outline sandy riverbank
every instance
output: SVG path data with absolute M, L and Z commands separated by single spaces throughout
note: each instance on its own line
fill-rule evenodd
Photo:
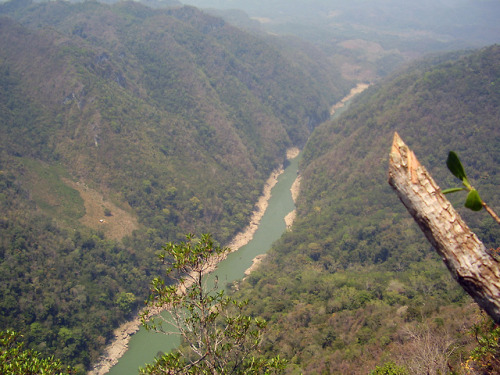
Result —
M 359 83 L 357 86 L 351 89 L 350 93 L 339 102 L 332 106 L 330 110 L 330 115 L 333 116 L 336 111 L 344 106 L 346 102 L 353 98 L 355 96 L 367 89 L 370 85 L 370 84 L 363 83 Z
M 127 350 L 131 336 L 139 330 L 141 323 L 140 318 L 138 317 L 133 320 L 123 324 L 114 331 L 114 335 L 115 339 L 109 344 L 104 353 L 99 360 L 88 373 L 88 375 L 103 375 L 108 373 L 112 366 L 114 366 Z M 271 175 L 264 185 L 263 193 L 256 204 L 249 225 L 241 232 L 237 234 L 227 246 L 231 249 L 231 252 L 235 251 L 249 243 L 252 239 L 265 212 L 268 206 L 268 202 L 271 196 L 271 190 L 276 185 L 279 175 L 284 172 L 282 167 L 270 173 Z M 287 158 L 291 159 L 297 156 L 300 151 L 297 147 L 287 150 Z M 224 259 L 222 258 L 214 262 L 208 271 L 209 272 L 213 271 L 216 267 L 218 262 Z M 254 262 L 255 268 L 259 264 L 263 257 Z M 154 312 L 159 313 L 160 311 Z
M 286 156 L 288 160 L 294 159 L 296 157 L 300 154 L 300 149 L 296 147 L 291 148 L 287 149 Z
M 258 268 L 267 255 L 268 254 L 262 254 L 256 256 L 253 260 L 252 265 L 243 273 L 247 276 L 249 275 Z M 296 202 L 300 189 L 301 176 L 297 176 L 291 187 L 291 193 L 293 201 Z M 288 214 L 284 218 L 287 229 L 290 229 L 295 219 L 296 215 L 296 211 L 295 209 Z M 289 160 L 293 159 L 299 155 L 300 151 L 298 148 L 292 148 L 287 151 L 287 159 Z
M 292 185 L 291 189 L 292 198 L 294 202 L 295 203 L 296 203 L 300 190 L 301 177 L 299 174 L 296 179 Z M 285 218 L 285 223 L 288 230 L 290 230 L 296 217 L 296 209 L 295 209 L 289 213 Z
M 252 265 L 243 273 L 247 276 L 248 276 L 259 267 L 260 264 L 264 259 L 267 255 L 268 254 L 260 254 L 253 258 Z
M 252 215 L 249 225 L 241 232 L 237 234 L 227 246 L 233 251 L 235 251 L 249 243 L 252 239 L 265 212 L 268 206 L 268 202 L 271 196 L 271 190 L 276 185 L 278 178 L 284 171 L 282 167 L 274 171 L 266 182 L 264 186 L 263 192 L 255 206 L 255 210 Z

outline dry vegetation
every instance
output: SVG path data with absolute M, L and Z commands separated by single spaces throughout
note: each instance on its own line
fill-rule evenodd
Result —
M 91 228 L 104 232 L 105 236 L 110 239 L 119 240 L 126 236 L 129 236 L 135 230 L 139 228 L 139 224 L 130 207 L 126 210 L 120 208 L 110 201 L 105 199 L 103 195 L 82 183 L 65 179 L 64 182 L 69 186 L 77 190 L 84 201 L 85 211 L 85 215 L 79 220 L 82 224 Z

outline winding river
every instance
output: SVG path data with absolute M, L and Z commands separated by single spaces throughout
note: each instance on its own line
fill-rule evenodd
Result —
M 226 259 L 219 263 L 217 269 L 212 273 L 211 278 L 217 276 L 222 286 L 244 277 L 245 271 L 251 267 L 254 259 L 259 255 L 266 253 L 274 242 L 279 239 L 286 229 L 285 218 L 295 207 L 291 192 L 292 185 L 297 177 L 299 157 L 294 157 L 283 173 L 279 175 L 276 185 L 272 188 L 268 206 L 252 239 L 249 243 L 238 250 L 228 255 Z M 139 367 L 143 367 L 145 363 L 152 363 L 156 355 L 160 352 L 168 352 L 179 345 L 179 338 L 173 335 L 169 336 L 149 332 L 142 328 L 132 336 L 128 345 L 128 349 L 115 366 L 108 372 L 112 375 L 137 375 Z
M 291 160 L 284 172 L 279 176 L 276 184 L 272 189 L 267 208 L 260 221 L 256 220 L 250 225 L 255 227 L 248 232 L 242 233 L 245 245 L 229 255 L 224 261 L 220 262 L 216 270 L 211 274 L 210 278 L 217 276 L 222 286 L 242 278 L 252 265 L 254 259 L 258 259 L 270 249 L 273 242 L 280 238 L 286 228 L 285 220 L 289 220 L 295 216 L 291 214 L 295 207 L 290 189 L 297 178 L 299 157 L 289 156 Z M 142 367 L 147 363 L 152 363 L 155 357 L 161 352 L 167 352 L 179 346 L 179 338 L 175 336 L 168 336 L 147 332 L 142 327 L 136 332 L 138 323 L 133 321 L 126 324 L 119 329 L 117 345 L 112 346 L 112 350 L 94 368 L 88 375 L 101 375 L 105 374 L 118 375 L 138 374 L 138 367 Z M 344 99 L 331 107 L 331 119 L 337 117 L 346 110 L 351 100 L 358 94 L 368 88 L 371 84 L 358 84 Z M 242 246 L 233 244 L 228 245 L 233 249 Z M 111 364 L 115 362 L 118 357 L 118 362 L 108 371 Z M 245 236 L 250 236 L 251 240 L 247 243 Z M 242 238 L 235 238 L 237 244 Z M 260 198 L 266 200 L 266 195 Z M 135 333 L 129 338 L 134 331 Z

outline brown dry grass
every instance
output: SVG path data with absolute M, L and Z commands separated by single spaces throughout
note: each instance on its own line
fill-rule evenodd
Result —
M 103 231 L 106 237 L 115 240 L 120 240 L 127 235 L 131 234 L 133 230 L 137 229 L 139 226 L 137 218 L 125 210 L 120 208 L 110 201 L 104 199 L 103 195 L 82 183 L 64 179 L 65 183 L 79 192 L 84 202 L 86 214 L 79 220 L 82 224 L 90 228 Z M 111 211 L 112 216 L 105 216 L 104 213 L 105 208 Z

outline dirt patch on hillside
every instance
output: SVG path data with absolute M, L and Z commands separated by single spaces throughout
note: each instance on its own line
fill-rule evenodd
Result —
M 120 208 L 108 200 L 105 200 L 102 194 L 80 182 L 74 182 L 64 178 L 65 183 L 79 192 L 84 202 L 86 214 L 79 220 L 82 224 L 93 229 L 102 230 L 107 238 L 116 240 L 120 240 L 127 235 L 131 234 L 133 230 L 137 229 L 139 225 L 135 216 L 125 210 Z M 107 210 L 109 216 L 104 215 Z

